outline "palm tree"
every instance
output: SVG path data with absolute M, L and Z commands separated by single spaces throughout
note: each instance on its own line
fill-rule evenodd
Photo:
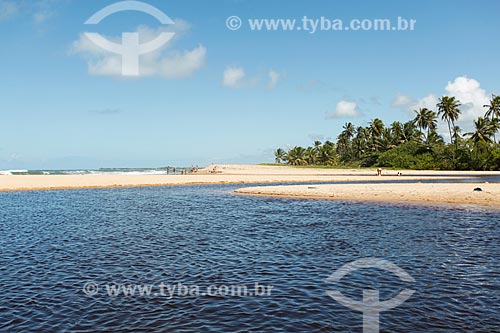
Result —
M 375 137 L 381 137 L 383 133 L 385 126 L 382 120 L 378 118 L 374 118 L 369 124 L 370 131 L 372 136 Z
M 352 143 L 353 153 L 356 158 L 360 158 L 363 153 L 365 153 L 367 144 L 369 139 L 369 132 L 366 127 L 359 126 L 356 130 L 356 134 L 352 141 Z
M 336 151 L 335 146 L 333 142 L 327 140 L 320 149 L 318 156 L 318 161 L 323 165 L 334 165 L 336 162 Z
M 398 145 L 404 142 L 403 139 L 403 125 L 398 121 L 394 121 L 391 125 L 390 129 L 394 144 Z
M 475 132 L 469 133 L 466 134 L 470 135 L 470 139 L 476 146 L 480 142 L 489 143 L 493 142 L 491 138 L 495 132 L 495 128 L 492 124 L 491 119 L 479 117 L 478 119 L 474 121 Z
M 492 99 L 490 100 L 488 105 L 483 106 L 489 109 L 486 111 L 485 118 L 491 118 L 492 122 L 493 121 L 497 123 L 493 125 L 497 125 L 500 120 L 500 96 L 492 95 Z M 499 128 L 497 128 L 494 135 L 494 140 L 496 143 L 496 137 L 495 135 L 497 131 L 498 133 Z M 494 126 L 496 127 L 500 127 L 500 126 Z
M 420 132 L 421 132 L 423 137 L 423 130 L 427 130 L 426 137 L 427 144 L 428 142 L 429 133 L 437 129 L 437 116 L 435 112 L 426 108 L 420 108 L 419 110 L 415 110 L 413 111 L 417 114 L 414 120 L 415 124 L 420 128 Z
M 431 130 L 433 131 L 430 131 L 427 137 L 427 142 L 430 146 L 438 144 L 443 144 L 444 142 L 444 141 L 441 135 L 438 134 L 436 130 Z M 456 131 L 455 133 L 460 133 L 460 131 Z
M 319 158 L 319 156 L 322 145 L 321 141 L 317 140 L 315 141 L 314 141 L 311 153 L 312 153 L 314 161 L 314 165 L 315 164 L 318 162 Z
M 455 125 L 452 130 L 453 134 L 453 138 L 452 136 L 453 141 L 457 143 L 462 140 L 462 138 L 460 134 L 462 131 L 462 130 L 459 126 Z
M 475 132 L 465 134 L 470 136 L 469 140 L 473 143 L 475 150 L 476 159 L 478 159 L 480 147 L 484 147 L 493 142 L 491 138 L 495 132 L 495 128 L 492 124 L 491 119 L 479 117 L 475 122 L 474 120 Z
M 342 133 L 340 134 L 344 133 L 344 137 L 345 135 L 346 139 L 350 139 L 349 140 L 354 136 L 355 128 L 354 130 L 354 125 L 350 122 L 345 124 L 344 124 Z
M 459 108 L 461 103 L 453 97 L 448 96 L 444 96 L 439 99 L 439 103 L 437 105 L 438 110 L 438 114 L 441 115 L 442 119 L 446 121 L 448 125 L 450 136 L 452 143 L 454 143 L 452 133 L 452 129 L 455 125 L 455 121 L 458 119 L 461 112 Z
M 279 148 L 274 152 L 275 159 L 275 163 L 277 164 L 281 164 L 280 163 L 285 160 L 286 156 L 286 152 L 283 149 Z
M 342 131 L 337 138 L 337 151 L 340 156 L 341 160 L 348 160 L 352 158 L 353 148 L 352 150 L 351 140 L 354 135 L 355 131 L 354 125 L 349 122 L 344 125 Z
M 403 132 L 402 143 L 404 143 L 412 141 L 417 141 L 420 136 L 420 134 L 416 128 L 415 124 L 413 121 L 409 121 L 403 124 Z
M 423 135 L 423 130 L 427 128 L 427 122 L 426 115 L 428 111 L 431 111 L 429 109 L 425 108 L 419 108 L 418 110 L 414 110 L 414 112 L 416 115 L 416 117 L 414 118 L 414 122 L 420 129 L 420 131 Z
M 305 152 L 305 156 L 304 157 L 307 162 L 307 164 L 312 165 L 316 164 L 317 158 L 315 151 L 313 147 L 308 147 Z
M 306 149 L 303 149 L 305 148 L 299 146 L 295 146 L 295 147 L 289 150 L 286 157 L 286 161 L 291 165 L 307 165 L 306 154 Z

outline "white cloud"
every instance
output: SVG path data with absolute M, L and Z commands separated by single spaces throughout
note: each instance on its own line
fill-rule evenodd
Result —
M 398 94 L 391 104 L 391 107 L 398 108 L 402 107 L 406 107 L 413 103 L 415 101 L 406 95 Z
M 241 67 L 228 67 L 224 70 L 223 75 L 223 83 L 222 81 L 223 86 L 233 88 L 237 88 L 242 86 L 243 84 L 243 80 L 245 76 L 245 72 L 243 68 Z
M 490 95 L 486 93 L 486 91 L 480 87 L 480 83 L 474 79 L 463 76 L 455 78 L 454 82 L 449 82 L 445 88 L 447 96 L 455 96 L 460 102 L 462 104 L 460 108 L 462 113 L 459 119 L 459 124 L 467 123 L 481 116 L 484 116 L 485 110 L 484 105 L 488 104 Z
M 270 80 L 268 86 L 269 89 L 274 89 L 278 83 L 282 76 L 282 74 L 272 69 L 270 69 L 268 73 L 269 79 Z
M 438 96 L 454 96 L 461 104 L 460 109 L 462 112 L 456 124 L 461 127 L 463 132 L 467 132 L 473 130 L 473 120 L 484 115 L 485 111 L 484 105 L 488 103 L 490 94 L 485 91 L 477 80 L 464 76 L 460 76 L 448 82 L 442 93 L 436 93 L 430 94 L 420 99 L 415 100 L 405 95 L 398 95 L 392 103 L 391 107 L 399 108 L 414 116 L 413 110 L 426 107 L 437 112 L 436 104 L 440 101 Z M 439 116 L 440 124 L 440 134 L 449 139 L 448 129 L 446 125 Z
M 254 76 L 248 77 L 243 67 L 239 66 L 227 66 L 223 73 L 222 85 L 225 87 L 234 88 L 249 88 L 256 87 L 264 81 L 262 75 L 258 74 Z M 272 69 L 267 72 L 268 81 L 267 79 L 267 88 L 271 90 L 275 88 L 278 84 L 285 76 L 285 74 Z
M 200 45 L 191 50 L 177 51 L 169 51 L 170 46 L 184 33 L 189 30 L 190 26 L 188 23 L 182 20 L 175 20 L 175 24 L 157 29 L 153 29 L 143 26 L 138 27 L 136 31 L 139 35 L 140 42 L 143 43 L 153 40 L 162 32 L 176 32 L 175 37 L 159 49 L 153 52 L 140 56 L 139 61 L 139 68 L 140 76 L 158 76 L 168 79 L 180 79 L 188 77 L 204 66 L 207 51 L 205 47 Z M 87 63 L 89 74 L 93 75 L 110 76 L 122 76 L 122 64 L 121 55 L 115 54 L 102 49 L 96 45 L 83 34 L 81 34 L 78 40 L 74 41 L 71 47 L 71 53 L 78 54 L 82 56 Z M 120 38 L 115 38 L 107 36 L 106 38 L 120 44 Z
M 19 9 L 18 5 L 15 2 L 7 0 L 0 0 L 0 22 L 6 21 L 7 20 L 14 16 L 18 13 Z
M 200 45 L 190 51 L 176 52 L 163 58 L 157 57 L 148 61 L 144 62 L 143 71 L 146 75 L 153 75 L 157 73 L 167 79 L 180 79 L 188 77 L 204 66 L 206 53 L 206 48 Z
M 345 100 L 340 100 L 336 105 L 336 110 L 333 112 L 327 113 L 327 118 L 352 118 L 361 116 L 362 114 L 359 109 L 356 103 L 356 102 Z

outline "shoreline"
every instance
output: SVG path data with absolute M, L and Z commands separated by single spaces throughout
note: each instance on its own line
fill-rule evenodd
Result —
M 265 184 L 288 183 L 335 182 L 383 182 L 389 180 L 419 181 L 424 180 L 457 180 L 466 179 L 466 177 L 432 176 L 383 177 L 360 175 L 339 176 L 317 175 L 254 175 L 248 174 L 244 175 L 228 174 L 224 175 L 140 175 L 30 175 L 0 176 L 0 192 L 25 191 L 61 190 L 80 189 L 119 188 L 174 186 L 205 185 L 242 184 Z
M 309 199 L 348 201 L 365 203 L 367 202 L 393 204 L 415 204 L 427 206 L 441 206 L 458 208 L 456 206 L 479 207 L 496 211 L 500 211 L 500 183 L 418 183 L 366 184 L 332 184 L 264 186 L 241 188 L 233 192 L 238 195 L 243 195 L 278 198 L 299 199 Z M 478 186 L 482 191 L 474 191 Z
M 411 170 L 402 170 L 403 176 L 397 176 L 398 170 L 384 170 L 383 176 L 376 176 L 376 169 L 364 169 L 298 168 L 283 166 L 240 165 L 212 165 L 193 174 L 181 175 L 94 174 L 74 175 L 0 175 L 0 192 L 43 191 L 89 189 L 184 186 L 197 185 L 262 184 L 262 187 L 247 187 L 234 191 L 239 194 L 309 199 L 326 199 L 368 202 L 383 202 L 392 203 L 397 202 L 463 204 L 479 205 L 489 207 L 500 207 L 500 183 L 485 184 L 481 178 L 477 178 L 477 183 L 464 183 L 472 177 L 500 177 L 500 172 L 482 172 Z M 495 188 L 493 198 L 488 198 L 487 188 Z M 486 191 L 471 194 L 474 187 L 481 187 Z M 429 180 L 441 180 L 446 182 L 420 183 Z M 295 185 L 280 185 L 275 183 L 290 183 Z M 303 184 L 299 183 L 332 183 L 330 184 Z

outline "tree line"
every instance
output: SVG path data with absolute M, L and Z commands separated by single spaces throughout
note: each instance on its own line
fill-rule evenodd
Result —
M 452 96 L 442 96 L 436 106 L 436 111 L 426 108 L 414 110 L 415 118 L 404 123 L 396 121 L 387 126 L 380 118 L 372 119 L 366 127 L 356 126 L 350 122 L 345 124 L 342 131 L 337 137 L 336 142 L 328 141 L 315 141 L 312 146 L 306 147 L 296 146 L 288 150 L 279 148 L 274 152 L 275 163 L 302 166 L 309 165 L 351 167 L 386 167 L 400 169 L 472 170 L 500 170 L 500 145 L 496 137 L 500 129 L 500 96 L 493 95 L 488 105 L 484 105 L 485 115 L 474 120 L 474 132 L 464 133 L 456 124 L 462 114 L 460 101 Z M 447 143 L 437 131 L 439 117 L 446 122 L 451 141 Z

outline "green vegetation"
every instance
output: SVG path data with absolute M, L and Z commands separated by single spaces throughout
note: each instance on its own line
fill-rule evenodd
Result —
M 480 117 L 474 121 L 475 130 L 470 133 L 461 134 L 461 129 L 456 124 L 461 114 L 460 108 L 461 104 L 454 96 L 443 96 L 437 105 L 437 112 L 424 108 L 414 110 L 415 118 L 405 123 L 395 121 L 387 127 L 381 119 L 375 118 L 365 127 L 356 127 L 350 122 L 345 124 L 335 143 L 330 141 L 323 142 L 317 141 L 307 148 L 296 146 L 287 151 L 280 148 L 275 151 L 275 164 L 285 163 L 294 166 L 360 167 L 385 167 L 397 169 L 473 170 L 500 170 L 500 144 L 495 138 L 500 129 L 500 96 L 493 95 L 488 105 L 484 106 L 486 111 L 484 117 Z M 437 131 L 438 117 L 447 123 L 451 141 L 447 144 Z

